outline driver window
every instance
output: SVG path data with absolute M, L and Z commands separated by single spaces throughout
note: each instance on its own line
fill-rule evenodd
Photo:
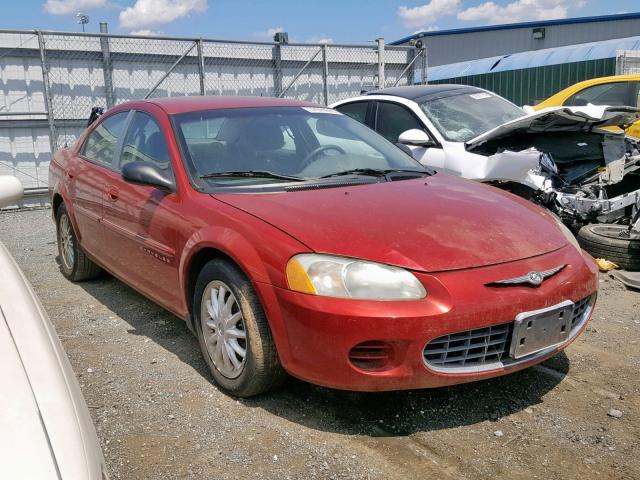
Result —
M 567 99 L 564 104 L 566 106 L 585 106 L 591 104 L 596 105 L 624 106 L 629 104 L 628 99 L 629 84 L 626 82 L 616 82 L 592 86 L 584 89 L 578 92 Z
M 290 153 L 296 153 L 295 136 L 290 126 L 286 125 L 281 125 L 280 128 L 282 130 L 284 141 L 282 148 L 283 151 L 287 151 Z
M 135 112 L 133 119 L 128 130 L 124 141 L 120 165 L 120 169 L 125 164 L 135 161 L 141 161 L 154 163 L 158 167 L 164 170 L 168 169 L 170 163 L 168 149 L 164 136 L 158 124 L 150 115 L 140 112 Z
M 318 118 L 311 117 L 306 120 L 321 145 L 334 145 L 340 147 L 349 152 L 365 156 L 380 158 L 380 153 L 365 143 L 360 141 L 343 128 L 332 122 L 325 121 L 322 117 Z M 329 151 L 328 154 L 336 154 L 336 151 Z
M 418 129 L 424 131 L 424 128 L 420 123 L 416 116 L 406 108 L 404 106 L 388 102 L 379 102 L 378 105 L 375 130 L 387 139 L 393 143 L 397 143 L 400 134 L 410 129 Z

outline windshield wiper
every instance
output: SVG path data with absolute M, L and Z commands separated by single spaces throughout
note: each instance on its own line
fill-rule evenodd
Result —
M 319 177 L 320 178 L 326 178 L 339 176 L 354 175 L 362 175 L 369 176 L 384 177 L 391 173 L 399 172 L 410 173 L 414 173 L 418 175 L 430 175 L 429 171 L 423 170 L 401 169 L 385 169 L 363 168 L 357 168 L 353 169 L 341 171 Z
M 303 181 L 306 179 L 299 177 L 279 174 L 269 171 L 250 170 L 246 171 L 234 171 L 212 172 L 201 175 L 198 177 L 203 179 L 214 178 L 237 177 L 262 178 L 267 178 L 291 181 Z

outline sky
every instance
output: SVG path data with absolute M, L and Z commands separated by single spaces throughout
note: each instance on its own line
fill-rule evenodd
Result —
M 405 0 L 398 1 L 383 0 L 17 0 L 4 0 L 0 28 L 11 29 L 37 29 L 81 31 L 81 26 L 76 21 L 76 12 L 88 14 L 91 22 L 85 27 L 87 31 L 99 31 L 99 21 L 107 21 L 111 33 L 123 33 L 269 41 L 276 31 L 287 31 L 291 42 L 365 43 L 383 36 L 388 43 L 421 30 L 438 30 L 517 22 L 634 12 L 640 10 L 640 2 L 633 0 Z

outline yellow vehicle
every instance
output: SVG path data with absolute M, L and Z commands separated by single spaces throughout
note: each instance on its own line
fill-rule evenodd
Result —
M 534 110 L 540 110 L 544 108 L 558 106 L 573 106 L 600 105 L 640 107 L 639 89 L 640 85 L 640 75 L 619 75 L 590 79 L 574 84 L 557 93 L 540 103 L 534 106 Z M 631 125 L 626 131 L 627 134 L 640 139 L 640 119 Z

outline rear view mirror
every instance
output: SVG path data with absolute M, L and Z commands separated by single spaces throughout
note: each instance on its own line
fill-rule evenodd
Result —
M 424 131 L 417 129 L 411 129 L 399 134 L 398 142 L 405 145 L 418 146 L 426 147 L 433 146 L 434 143 L 428 135 Z
M 23 192 L 22 184 L 18 178 L 11 176 L 0 176 L 0 207 L 4 207 L 13 204 L 22 198 Z
M 129 183 L 139 185 L 152 186 L 157 188 L 166 192 L 171 192 L 175 191 L 175 184 L 173 179 L 169 174 L 150 162 L 136 161 L 124 165 L 122 169 L 122 178 Z

